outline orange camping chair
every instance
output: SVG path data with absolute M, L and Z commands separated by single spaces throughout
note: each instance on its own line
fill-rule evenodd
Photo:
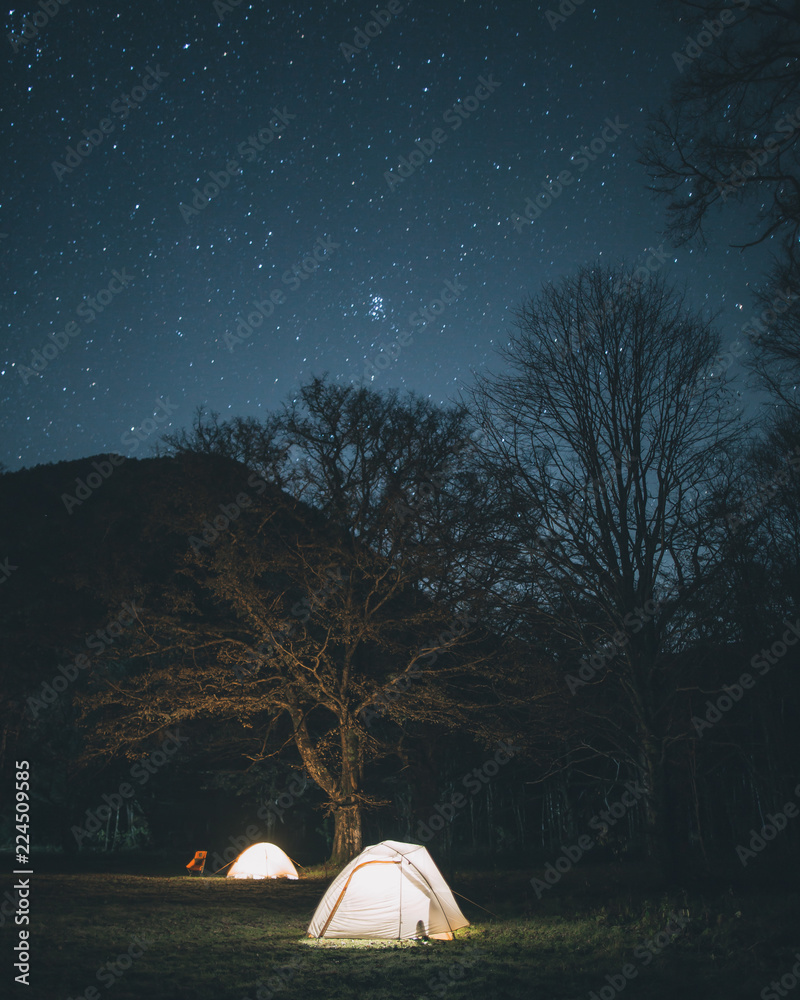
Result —
M 189 871 L 191 875 L 202 875 L 204 870 L 205 863 L 207 855 L 207 851 L 197 851 L 193 859 L 186 867 Z

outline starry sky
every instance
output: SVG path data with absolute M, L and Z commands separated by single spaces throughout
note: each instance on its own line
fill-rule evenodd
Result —
M 21 8 L 5 8 L 0 62 L 0 461 L 10 469 L 113 451 L 139 457 L 149 454 L 163 430 L 189 425 L 198 404 L 227 415 L 266 415 L 313 375 L 327 372 L 337 383 L 412 390 L 439 403 L 454 399 L 478 369 L 502 369 L 495 350 L 509 339 L 516 309 L 543 285 L 596 258 L 645 265 L 688 287 L 693 303 L 718 314 L 724 345 L 753 311 L 751 294 L 762 274 L 754 259 L 729 248 L 722 225 L 709 248 L 674 248 L 664 241 L 665 207 L 649 194 L 634 144 L 644 135 L 647 111 L 665 101 L 678 74 L 672 53 L 685 45 L 692 23 L 677 24 L 665 8 L 629 0 L 561 4 L 567 16 L 547 16 L 559 3 L 394 0 L 388 4 L 195 0 L 111 2 L 32 0 Z M 572 179 L 532 223 L 523 217 L 525 205 L 566 169 Z

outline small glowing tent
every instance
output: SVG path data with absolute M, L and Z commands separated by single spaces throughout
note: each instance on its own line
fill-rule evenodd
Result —
M 298 879 L 298 874 L 292 862 L 282 849 L 272 843 L 256 843 L 242 853 L 235 861 L 228 872 L 227 878 L 246 878 L 259 879 L 285 877 L 291 879 Z
M 308 937 L 349 938 L 380 938 L 401 939 L 425 936 L 445 940 L 452 940 L 454 930 L 469 925 L 456 903 L 449 888 L 425 847 L 390 841 L 368 847 L 343 869 L 328 889 L 316 910 L 308 930 Z

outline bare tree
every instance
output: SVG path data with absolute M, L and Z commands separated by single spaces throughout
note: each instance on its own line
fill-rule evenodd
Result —
M 652 189 L 666 198 L 670 233 L 678 244 L 705 238 L 706 226 L 714 210 L 727 215 L 729 223 L 745 222 L 742 206 L 746 203 L 752 208 L 751 218 L 733 245 L 754 246 L 776 237 L 782 245 L 784 279 L 797 271 L 796 247 L 800 230 L 800 175 L 799 166 L 800 123 L 796 117 L 800 100 L 800 4 L 759 0 L 732 6 L 719 0 L 681 0 L 681 20 L 703 35 L 703 45 L 687 36 L 687 52 L 674 54 L 680 72 L 668 103 L 650 118 L 651 137 L 641 146 L 642 160 L 652 178 Z
M 473 669 L 490 657 L 485 643 L 471 649 L 468 611 L 474 598 L 468 551 L 477 544 L 450 490 L 470 446 L 470 421 L 462 408 L 440 409 L 425 401 L 330 385 L 318 379 L 302 389 L 297 400 L 269 428 L 268 455 L 280 454 L 277 481 L 293 484 L 294 497 L 259 478 L 254 481 L 260 499 L 234 514 L 231 499 L 224 507 L 196 499 L 204 493 L 185 484 L 181 500 L 190 495 L 195 528 L 178 574 L 145 600 L 135 646 L 118 644 L 122 661 L 135 654 L 147 665 L 105 686 L 88 700 L 86 721 L 98 749 L 106 753 L 161 726 L 202 719 L 237 730 L 242 749 L 256 762 L 271 754 L 273 734 L 284 730 L 310 777 L 323 792 L 334 819 L 333 859 L 340 863 L 360 852 L 362 809 L 380 804 L 365 788 L 365 767 L 387 751 L 368 724 L 368 712 L 402 681 L 415 684 L 421 693 L 396 710 L 431 715 L 448 672 Z M 239 454 L 238 432 L 212 419 L 178 441 L 181 452 L 228 450 Z M 262 440 L 257 428 L 245 427 L 246 440 Z M 219 509 L 231 523 L 214 527 Z
M 517 332 L 502 354 L 509 370 L 480 378 L 474 397 L 488 441 L 483 453 L 493 469 L 497 507 L 513 531 L 521 557 L 508 591 L 517 613 L 560 640 L 577 689 L 593 683 L 616 684 L 619 710 L 605 719 L 620 751 L 648 788 L 646 825 L 651 853 L 664 860 L 669 856 L 666 769 L 671 742 L 678 738 L 672 719 L 674 679 L 670 679 L 666 653 L 681 642 L 671 625 L 718 568 L 728 528 L 711 503 L 713 490 L 725 476 L 724 462 L 742 436 L 741 420 L 724 381 L 706 377 L 720 341 L 708 322 L 688 312 L 685 301 L 657 278 L 642 286 L 620 271 L 599 266 L 583 268 L 521 308 Z M 603 650 L 598 669 L 592 655 Z M 580 674 L 573 664 L 583 654 Z
M 668 233 L 677 245 L 695 241 L 704 244 L 715 219 L 733 247 L 770 249 L 772 260 L 765 273 L 767 281 L 755 295 L 755 313 L 742 328 L 753 348 L 745 362 L 765 388 L 785 404 L 799 409 L 794 389 L 800 376 L 800 326 L 796 304 L 800 299 L 800 85 L 800 3 L 759 0 L 730 4 L 715 0 L 673 0 L 679 19 L 690 28 L 684 51 L 673 54 L 679 73 L 667 104 L 651 115 L 649 138 L 640 146 L 641 161 L 649 171 L 652 189 L 667 202 Z
M 280 421 L 277 414 L 270 415 L 260 421 L 253 417 L 235 417 L 229 420 L 222 420 L 219 413 L 201 406 L 196 409 L 191 429 L 184 428 L 163 436 L 159 453 L 177 455 L 183 454 L 217 456 L 235 460 L 257 472 L 268 481 L 284 489 L 288 484 L 284 479 L 287 454 L 287 446 L 280 436 Z

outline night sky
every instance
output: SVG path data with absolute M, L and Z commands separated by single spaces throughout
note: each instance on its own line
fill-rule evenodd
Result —
M 241 2 L 97 3 L 70 0 L 23 42 L 23 21 L 42 7 L 5 8 L 0 75 L 2 170 L 0 177 L 0 460 L 11 469 L 112 451 L 148 455 L 163 430 L 188 424 L 200 403 L 224 415 L 266 415 L 313 375 L 327 371 L 339 383 L 411 389 L 440 403 L 453 398 L 479 368 L 500 369 L 495 348 L 508 340 L 516 308 L 542 285 L 598 257 L 642 266 L 663 243 L 661 274 L 687 283 L 695 304 L 719 313 L 724 344 L 752 312 L 752 291 L 762 279 L 759 261 L 727 248 L 729 236 L 721 225 L 709 249 L 673 249 L 663 241 L 664 207 L 646 190 L 647 176 L 635 160 L 648 109 L 664 101 L 679 73 L 672 56 L 701 25 L 673 23 L 662 8 L 628 0 L 581 4 L 557 23 L 545 13 L 559 7 L 521 2 L 391 2 L 395 12 L 377 36 L 357 35 L 386 4 Z M 547 181 L 568 169 L 573 179 L 532 224 L 512 222 Z M 214 173 L 220 182 L 217 196 L 197 201 Z M 601 150 L 591 162 L 578 151 L 593 140 Z

